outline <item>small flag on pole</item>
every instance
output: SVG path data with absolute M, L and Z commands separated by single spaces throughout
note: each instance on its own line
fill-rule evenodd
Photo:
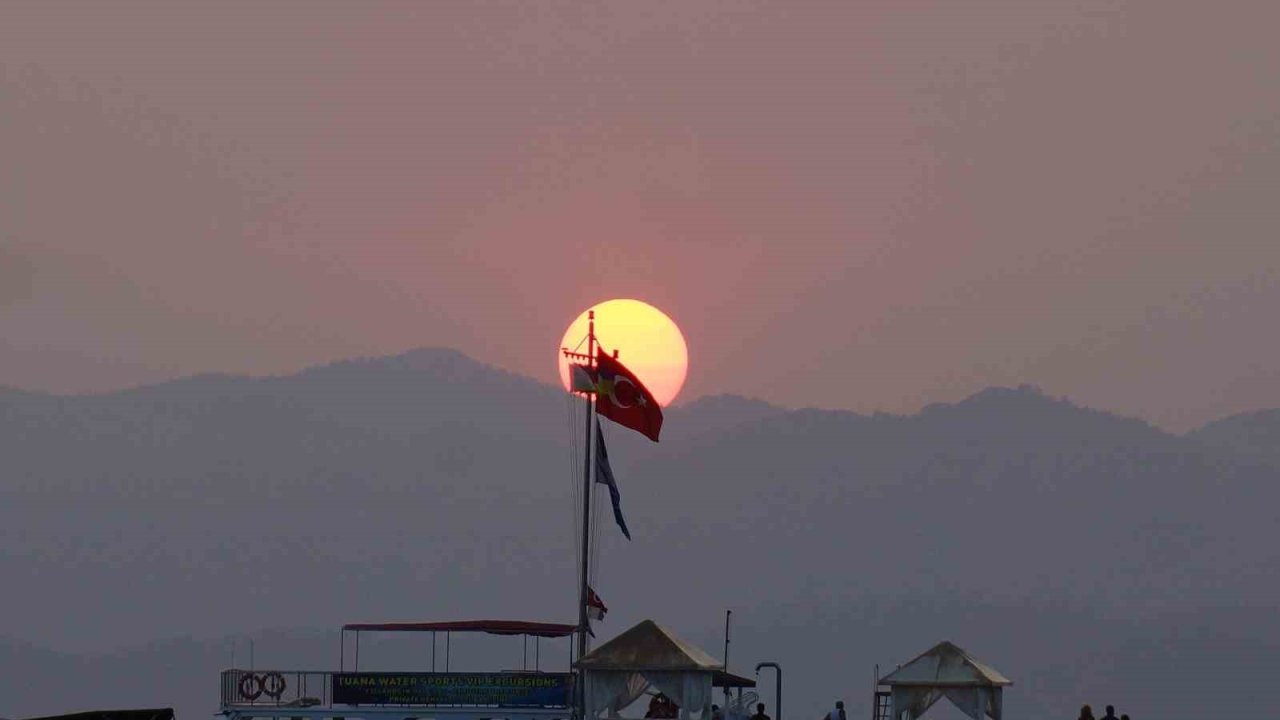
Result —
M 620 507 L 620 493 L 609 462 L 607 451 L 605 446 L 602 432 L 597 424 L 596 431 L 596 482 L 608 486 L 615 520 L 626 539 L 631 540 L 631 536 Z
M 575 363 L 570 365 L 571 384 L 570 385 L 572 392 L 581 393 L 593 393 L 597 390 L 595 375 L 593 369 L 581 364 Z
M 600 598 L 592 588 L 588 587 L 587 612 L 589 619 L 596 621 L 602 621 L 608 609 Z

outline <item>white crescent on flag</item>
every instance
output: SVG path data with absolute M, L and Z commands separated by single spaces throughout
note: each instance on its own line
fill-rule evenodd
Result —
M 625 403 L 619 399 L 618 392 L 619 387 L 624 383 L 630 386 L 632 390 L 632 395 L 637 396 L 641 396 L 636 388 L 635 384 L 627 377 L 619 375 L 615 377 L 613 382 L 609 390 L 609 396 L 614 405 L 622 409 L 633 407 L 633 405 Z M 639 404 L 643 404 L 642 396 Z

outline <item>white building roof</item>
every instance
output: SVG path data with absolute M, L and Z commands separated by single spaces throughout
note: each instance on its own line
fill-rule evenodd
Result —
M 654 670 L 696 670 L 711 671 L 723 669 L 723 664 L 703 650 L 680 638 L 651 620 L 645 620 L 583 656 L 574 666 L 595 670 L 615 669 Z
M 880 684 L 892 686 L 897 685 L 962 686 L 1004 686 L 1013 683 L 994 669 L 979 661 L 951 642 L 944 641 L 879 680 Z

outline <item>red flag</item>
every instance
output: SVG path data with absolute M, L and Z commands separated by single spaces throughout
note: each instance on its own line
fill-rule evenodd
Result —
M 597 621 L 602 621 L 608 609 L 600 598 L 592 588 L 588 585 L 587 613 L 590 619 Z
M 600 349 L 597 355 L 597 389 L 596 408 L 598 413 L 624 426 L 640 432 L 655 442 L 659 440 L 663 417 L 660 405 L 637 377 L 617 360 Z

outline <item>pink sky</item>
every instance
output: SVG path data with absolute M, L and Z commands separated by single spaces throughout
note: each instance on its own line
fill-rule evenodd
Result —
M 1023 384 L 1180 430 L 1228 413 L 1280 405 L 1280 96 L 1280 6 L 1257 2 L 1000 0 L 888 2 L 676 3 L 96 3 L 0 3 L 0 384 L 65 392 L 110 389 L 204 371 L 276 373 L 323 361 L 438 344 L 553 383 L 556 344 L 569 320 L 590 303 L 616 296 L 641 298 L 667 311 L 686 331 L 692 364 L 684 399 L 728 391 L 786 404 L 906 412 L 995 384 Z

